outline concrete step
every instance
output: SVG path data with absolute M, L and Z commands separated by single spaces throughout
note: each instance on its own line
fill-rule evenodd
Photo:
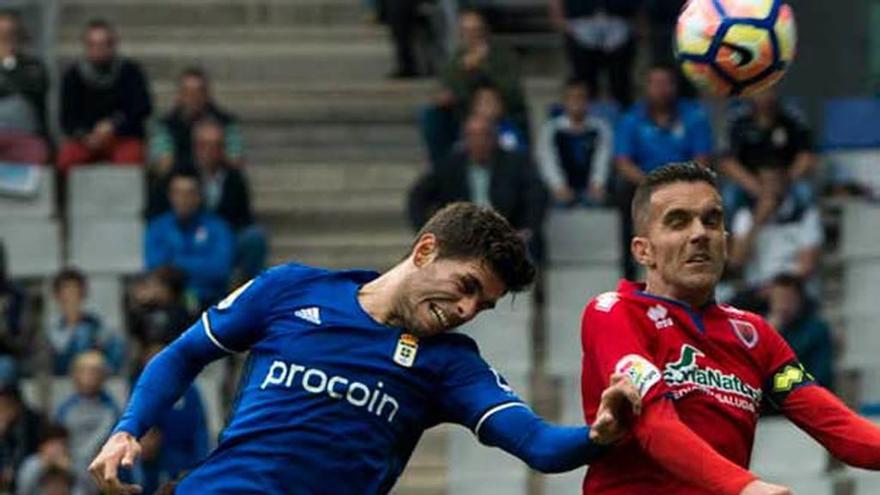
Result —
M 384 149 L 401 146 L 408 148 L 419 145 L 420 139 L 419 131 L 415 123 L 390 123 L 378 124 L 374 123 L 323 122 L 302 124 L 296 123 L 283 124 L 279 123 L 250 123 L 243 127 L 244 138 L 249 148 L 296 146 L 320 146 L 333 147 L 343 143 L 347 146 L 358 146 Z
M 388 123 L 415 122 L 419 106 L 428 101 L 429 94 L 436 83 L 428 80 L 410 81 L 391 81 L 378 79 L 366 81 L 328 81 L 316 84 L 283 82 L 279 83 L 263 82 L 241 83 L 218 82 L 212 86 L 216 100 L 224 107 L 235 113 L 247 123 L 292 122 L 353 122 Z M 177 82 L 165 81 L 154 81 L 152 85 L 158 115 L 164 114 L 173 104 Z
M 209 69 L 214 79 L 220 81 L 297 83 L 342 80 L 382 80 L 391 71 L 391 49 L 388 43 L 378 41 L 351 43 L 347 41 L 282 43 L 244 41 L 231 39 L 225 42 L 171 42 L 161 41 L 146 44 L 124 43 L 120 51 L 141 63 L 151 79 L 172 80 L 185 68 L 198 64 Z M 68 43 L 58 46 L 61 65 L 66 67 L 70 62 L 81 55 L 81 48 L 78 43 Z
M 201 42 L 228 43 L 232 40 L 267 43 L 331 42 L 346 40 L 351 43 L 358 43 L 363 41 L 376 42 L 387 42 L 388 34 L 382 26 L 364 23 L 357 24 L 284 26 L 270 25 L 197 25 L 193 26 L 157 25 L 147 25 L 125 26 L 120 34 L 123 44 L 138 45 L 157 42 L 174 42 L 178 43 Z M 82 25 L 63 25 L 58 38 L 64 43 L 78 44 L 82 33 Z
M 374 224 L 405 226 L 405 214 L 406 190 L 394 189 L 369 190 L 329 193 L 325 191 L 309 191 L 297 192 L 283 191 L 276 193 L 258 192 L 254 197 L 254 208 L 257 215 L 280 227 L 296 227 L 309 229 L 316 224 L 326 224 L 328 228 L 342 229 L 356 227 L 369 220 Z
M 186 0 L 67 0 L 61 3 L 62 9 L 60 15 L 63 25 L 83 26 L 89 19 L 99 16 L 119 25 L 124 37 L 125 28 L 132 26 L 170 26 L 183 27 L 204 25 L 221 26 L 255 25 L 260 26 L 294 26 L 356 24 L 362 22 L 366 14 L 360 0 Z
M 364 163 L 403 162 L 418 165 L 426 162 L 425 154 L 421 146 L 415 144 L 408 146 L 400 145 L 386 148 L 380 147 L 351 145 L 342 141 L 337 146 L 331 147 L 320 145 L 290 145 L 258 148 L 248 147 L 246 161 L 256 166 L 286 163 L 312 163 L 316 162 L 337 163 Z
M 278 257 L 307 264 L 334 268 L 357 267 L 384 270 L 390 267 L 409 251 L 412 239 L 408 232 L 394 233 L 344 232 L 306 235 L 272 236 L 270 243 L 273 258 Z
M 448 424 L 425 432 L 402 476 L 391 493 L 395 495 L 446 495 L 447 468 L 446 452 Z
M 295 194 L 306 192 L 325 193 L 347 193 L 357 191 L 380 190 L 407 190 L 423 170 L 406 163 L 391 163 L 351 163 L 343 164 L 321 163 L 290 164 L 270 166 L 258 166 L 249 168 L 247 172 L 252 189 L 258 194 L 290 193 Z

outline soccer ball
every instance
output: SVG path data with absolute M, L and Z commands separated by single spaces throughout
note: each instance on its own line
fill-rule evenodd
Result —
M 768 88 L 780 80 L 795 56 L 796 28 L 792 9 L 781 0 L 689 0 L 679 17 L 676 32 L 676 56 L 684 72 L 695 85 L 704 91 L 719 96 L 754 94 Z

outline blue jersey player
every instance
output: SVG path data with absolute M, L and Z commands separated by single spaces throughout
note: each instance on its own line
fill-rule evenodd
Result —
M 522 241 L 505 220 L 494 211 L 461 202 L 442 209 L 422 228 L 407 259 L 382 275 L 368 271 L 331 271 L 292 264 L 271 268 L 205 312 L 193 326 L 149 363 L 139 380 L 120 423 L 89 469 L 105 494 L 138 494 L 141 488 L 120 482 L 117 468 L 131 466 L 141 450 L 138 441 L 156 421 L 160 412 L 172 406 L 206 364 L 233 353 L 249 351 L 237 403 L 216 449 L 175 487 L 176 494 L 295 494 L 299 495 L 384 494 L 390 492 L 425 429 L 446 421 L 468 426 L 482 443 L 504 449 L 542 472 L 568 471 L 586 463 L 623 434 L 624 417 L 640 408 L 637 390 L 625 379 L 617 377 L 603 398 L 603 417 L 592 428 L 551 426 L 536 416 L 481 357 L 473 339 L 450 331 L 492 306 L 508 291 L 521 291 L 532 282 L 535 272 Z

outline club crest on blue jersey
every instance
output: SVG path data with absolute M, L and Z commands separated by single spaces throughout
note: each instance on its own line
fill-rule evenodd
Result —
M 400 336 L 397 344 L 393 359 L 396 364 L 408 368 L 413 366 L 418 350 L 418 338 L 410 334 L 405 333 Z

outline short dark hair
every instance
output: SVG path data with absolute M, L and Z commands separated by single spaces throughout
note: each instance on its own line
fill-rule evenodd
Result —
M 88 285 L 86 277 L 78 268 L 69 267 L 61 270 L 54 278 L 52 284 L 53 290 L 56 294 L 60 289 L 62 285 L 68 282 L 73 282 L 77 284 L 84 293 L 88 290 Z
M 576 77 L 571 77 L 565 81 L 562 88 L 564 93 L 565 92 L 575 89 L 579 89 L 585 91 L 589 96 L 589 89 L 586 83 L 583 79 Z
M 40 437 L 40 444 L 42 444 L 54 440 L 60 440 L 67 441 L 69 438 L 69 431 L 63 426 L 56 423 L 48 423 L 41 432 Z
M 101 18 L 91 18 L 86 24 L 83 33 L 87 33 L 93 30 L 103 30 L 107 31 L 115 37 L 116 33 L 116 30 L 112 23 L 105 19 Z
M 488 264 L 493 273 L 501 279 L 510 292 L 522 292 L 534 281 L 536 269 L 528 254 L 526 244 L 504 217 L 492 209 L 465 202 L 456 202 L 448 205 L 436 212 L 421 229 L 417 234 L 416 241 L 426 234 L 433 234 L 437 239 L 439 258 L 463 260 L 480 260 Z
M 167 186 L 169 189 L 174 180 L 180 178 L 188 179 L 193 180 L 197 183 L 199 188 L 201 187 L 201 179 L 198 173 L 195 169 L 185 168 L 180 168 L 171 172 L 167 180 Z
M 791 289 L 797 292 L 802 299 L 806 299 L 806 294 L 804 290 L 804 286 L 805 282 L 803 278 L 797 275 L 790 273 L 783 273 L 774 277 L 771 282 L 771 286 L 778 286 Z
M 657 169 L 648 174 L 636 189 L 631 205 L 631 216 L 637 232 L 642 232 L 647 218 L 647 211 L 650 204 L 650 199 L 655 191 L 667 185 L 679 182 L 704 182 L 718 190 L 716 174 L 708 168 L 704 167 L 693 161 L 687 162 L 671 163 Z
M 190 66 L 181 71 L 179 76 L 179 80 L 192 77 L 201 79 L 207 82 L 208 78 L 207 72 L 202 68 L 198 66 Z

